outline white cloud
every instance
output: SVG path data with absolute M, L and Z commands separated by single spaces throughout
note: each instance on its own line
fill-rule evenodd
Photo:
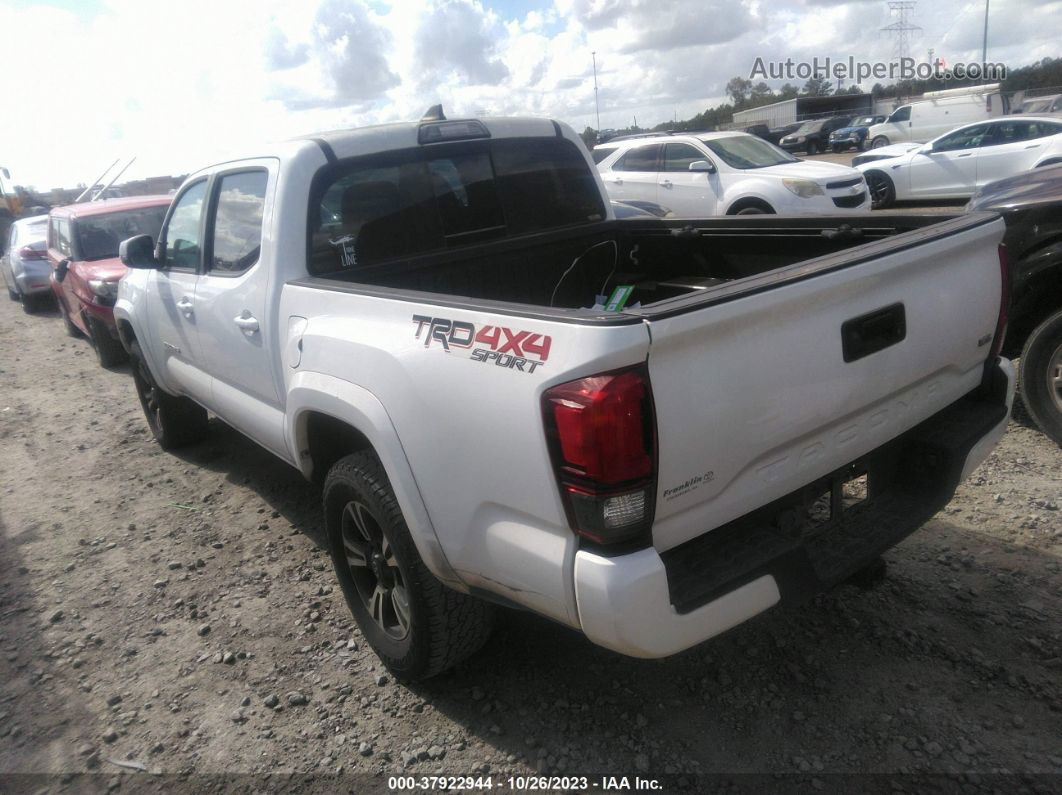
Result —
M 517 19 L 500 0 L 101 0 L 78 11 L 0 0 L 0 30 L 5 31 L 5 110 L 0 159 L 20 182 L 46 188 L 89 180 L 116 157 L 139 157 L 128 178 L 187 171 L 251 141 L 282 138 L 317 130 L 416 118 L 430 105 L 441 101 L 449 115 L 514 114 L 551 115 L 581 128 L 595 123 L 591 53 L 596 51 L 602 126 L 650 125 L 672 117 L 686 118 L 723 99 L 728 78 L 748 75 L 755 57 L 807 59 L 815 55 L 888 60 L 894 43 L 879 29 L 893 21 L 884 3 L 855 0 L 549 0 Z M 989 57 L 1015 66 L 1060 54 L 1056 34 L 1062 25 L 1062 1 L 992 0 Z M 911 53 L 921 57 L 930 46 L 950 63 L 980 57 L 983 0 L 944 0 L 917 5 L 913 21 L 924 28 Z M 23 65 L 21 76 L 12 77 L 12 65 Z

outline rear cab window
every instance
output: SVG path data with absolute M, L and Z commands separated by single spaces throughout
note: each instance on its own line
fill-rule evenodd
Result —
M 572 142 L 561 138 L 504 138 L 430 145 L 414 149 L 356 158 L 325 168 L 316 176 L 310 200 L 308 272 L 316 276 L 479 242 L 602 221 L 606 212 L 593 175 L 581 151 Z

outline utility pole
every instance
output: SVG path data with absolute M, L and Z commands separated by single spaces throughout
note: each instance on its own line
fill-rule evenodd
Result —
M 598 89 L 596 65 L 596 51 L 592 51 L 594 83 L 595 104 L 597 131 L 600 132 L 601 127 L 600 120 Z
M 921 33 L 922 28 L 909 22 L 908 14 L 912 12 L 917 4 L 916 0 L 889 0 L 888 5 L 890 11 L 898 17 L 897 21 L 880 29 L 881 31 L 895 36 L 895 55 L 897 62 L 908 56 L 909 45 L 910 39 Z
M 986 0 L 985 5 L 985 14 L 984 23 L 983 40 L 982 65 L 987 63 L 987 43 L 988 29 L 989 7 L 989 0 Z

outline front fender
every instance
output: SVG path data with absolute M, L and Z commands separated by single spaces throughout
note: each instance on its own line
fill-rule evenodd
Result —
M 355 384 L 323 373 L 302 371 L 291 377 L 286 399 L 285 430 L 286 440 L 299 469 L 306 478 L 312 477 L 313 464 L 307 442 L 307 421 L 311 413 L 320 413 L 344 422 L 357 430 L 367 438 L 382 463 L 419 553 L 430 571 L 439 579 L 457 590 L 468 591 L 467 587 L 454 572 L 442 549 L 397 433 L 382 403 L 369 391 Z

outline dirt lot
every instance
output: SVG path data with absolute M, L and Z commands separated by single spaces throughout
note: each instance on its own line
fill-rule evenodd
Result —
M 293 471 L 218 422 L 211 440 L 177 456 L 161 452 L 149 437 L 127 373 L 99 369 L 87 343 L 65 337 L 57 315 L 27 316 L 6 301 L 0 307 L 0 717 L 0 791 L 163 788 L 283 788 L 295 781 L 280 774 L 312 774 L 324 789 L 384 791 L 390 774 L 493 774 L 497 783 L 512 772 L 655 777 L 663 790 L 841 790 L 840 774 L 859 775 L 847 790 L 918 791 L 913 774 L 969 773 L 949 782 L 969 791 L 1059 791 L 1062 771 L 1062 599 L 1062 451 L 1020 420 L 946 510 L 888 555 L 889 577 L 871 591 L 845 586 L 800 609 L 777 610 L 698 648 L 665 661 L 631 661 L 595 647 L 574 633 L 532 616 L 508 613 L 489 646 L 458 670 L 416 687 L 400 686 L 386 675 L 355 629 L 322 550 L 317 492 Z

